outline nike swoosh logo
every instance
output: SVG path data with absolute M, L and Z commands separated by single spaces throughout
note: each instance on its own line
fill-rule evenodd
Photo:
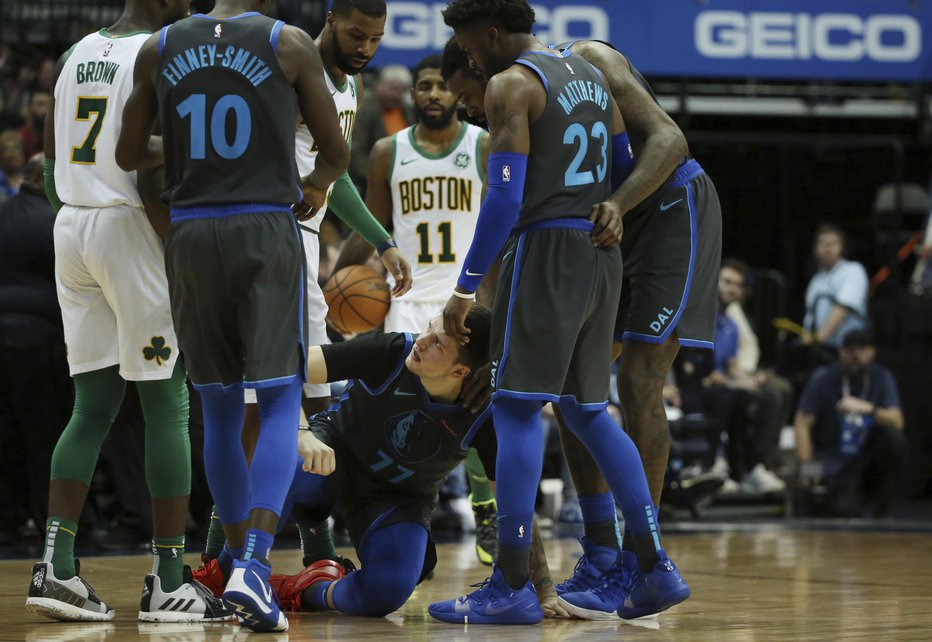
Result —
M 496 606 L 490 603 L 485 610 L 485 615 L 497 615 L 503 613 L 511 608 L 515 605 L 511 603 L 507 603 L 503 606 Z
M 418 158 L 413 158 L 411 159 L 403 160 L 399 163 L 403 166 L 419 160 Z
M 271 589 L 254 570 L 253 573 L 258 581 L 263 594 L 265 598 L 267 604 L 272 603 L 272 596 Z M 272 611 L 264 604 L 259 604 L 260 608 L 266 613 L 270 613 Z
M 484 273 L 479 273 L 471 272 L 471 271 L 467 269 L 465 273 L 466 273 L 467 276 L 482 276 L 483 274 Z
M 682 201 L 683 199 L 682 198 L 670 203 L 661 203 L 660 208 L 659 206 L 660 211 L 664 212 L 668 210 L 674 206 Z
M 400 390 L 395 390 L 393 394 L 395 395 L 393 396 L 416 396 L 416 393 L 405 392 Z

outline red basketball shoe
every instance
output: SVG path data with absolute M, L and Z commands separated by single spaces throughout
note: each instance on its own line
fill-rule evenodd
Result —
M 207 554 L 202 554 L 202 566 L 192 572 L 193 579 L 200 583 L 218 599 L 222 597 L 227 581 L 217 560 L 208 556 Z
M 288 575 L 274 574 L 270 576 L 269 582 L 273 590 L 277 593 L 282 610 L 297 611 L 302 610 L 301 603 L 301 596 L 304 590 L 316 583 L 322 581 L 334 581 L 343 578 L 346 573 L 344 567 L 338 562 L 326 558 L 312 563 L 295 575 Z

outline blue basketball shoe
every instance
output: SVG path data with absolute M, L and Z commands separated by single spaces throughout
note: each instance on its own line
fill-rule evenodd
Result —
M 476 585 L 478 590 L 455 599 L 431 604 L 427 610 L 433 618 L 444 622 L 458 624 L 536 624 L 542 621 L 543 613 L 540 607 L 535 590 L 529 580 L 520 590 L 511 589 L 506 583 L 502 571 L 496 565 L 491 577 Z
M 242 625 L 255 631 L 287 631 L 288 622 L 276 601 L 269 583 L 271 568 L 254 559 L 247 561 L 234 561 L 231 574 L 223 595 L 223 601 L 235 614 Z
M 572 592 L 566 592 L 558 596 L 558 603 L 570 614 L 579 618 L 589 620 L 613 620 L 617 617 L 616 612 L 623 604 L 632 587 L 632 583 L 637 571 L 637 554 L 629 551 L 622 551 L 620 558 L 610 570 L 606 572 L 604 583 L 597 587 L 582 591 Z
M 598 546 L 591 542 L 587 537 L 583 536 L 579 540 L 583 548 L 584 553 L 575 566 L 572 576 L 562 583 L 556 585 L 555 589 L 558 596 L 568 593 L 587 591 L 600 586 L 606 582 L 609 573 L 617 563 L 620 551 L 616 548 Z
M 616 613 L 623 619 L 634 619 L 661 612 L 689 598 L 691 591 L 674 564 L 662 549 L 659 552 L 659 560 L 652 571 L 648 573 L 636 572 L 631 583 L 631 589 Z

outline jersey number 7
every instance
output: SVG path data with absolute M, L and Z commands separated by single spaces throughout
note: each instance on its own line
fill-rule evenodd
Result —
M 92 165 L 96 164 L 96 145 L 102 126 L 107 107 L 108 97 L 88 97 L 82 96 L 77 98 L 75 121 L 89 121 L 94 116 L 93 122 L 83 143 L 80 147 L 72 147 L 71 162 L 77 164 Z

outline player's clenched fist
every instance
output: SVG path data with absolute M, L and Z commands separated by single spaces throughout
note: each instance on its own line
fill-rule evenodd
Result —
M 299 430 L 298 453 L 304 462 L 303 470 L 307 472 L 322 475 L 329 475 L 335 471 L 335 455 L 333 449 L 321 441 L 309 430 Z

